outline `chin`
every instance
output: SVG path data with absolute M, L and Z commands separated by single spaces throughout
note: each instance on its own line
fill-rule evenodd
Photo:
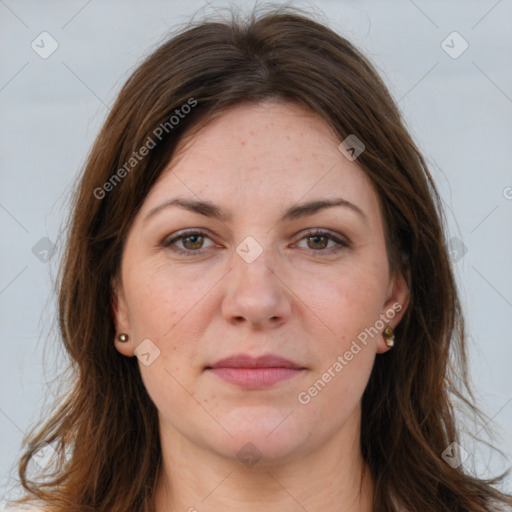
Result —
M 305 442 L 311 443 L 311 430 L 305 422 L 298 422 L 298 415 L 294 413 L 290 414 L 292 407 L 283 410 L 268 406 L 260 406 L 256 407 L 242 407 L 235 410 L 226 418 L 220 422 L 233 437 L 223 438 L 229 442 L 212 448 L 226 458 L 234 458 L 246 466 L 251 467 L 255 465 L 273 465 L 290 460 L 306 449 Z

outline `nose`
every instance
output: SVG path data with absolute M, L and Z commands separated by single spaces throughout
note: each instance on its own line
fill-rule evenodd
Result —
M 235 255 L 232 269 L 226 277 L 226 292 L 222 304 L 222 314 L 225 319 L 232 324 L 246 324 L 254 329 L 274 328 L 283 324 L 290 316 L 292 309 L 292 298 L 293 294 L 280 275 L 275 270 L 276 266 L 270 257 L 268 251 L 264 251 L 259 257 L 250 263 Z

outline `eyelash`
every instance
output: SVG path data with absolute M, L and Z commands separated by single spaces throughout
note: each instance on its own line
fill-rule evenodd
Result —
M 162 246 L 169 249 L 174 252 L 186 256 L 192 256 L 198 254 L 202 254 L 205 249 L 189 250 L 182 249 L 172 245 L 177 241 L 185 239 L 191 236 L 198 235 L 206 238 L 210 238 L 205 232 L 194 230 L 190 230 L 184 232 L 177 236 L 170 239 L 166 239 L 162 242 Z M 339 239 L 327 231 L 317 229 L 306 233 L 299 241 L 310 238 L 317 237 L 324 237 L 337 243 L 337 246 L 326 249 L 315 250 L 311 249 L 314 253 L 320 253 L 337 254 L 351 245 L 347 242 Z

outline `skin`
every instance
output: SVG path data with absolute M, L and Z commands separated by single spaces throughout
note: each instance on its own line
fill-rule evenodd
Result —
M 113 281 L 113 309 L 117 332 L 129 334 L 129 342 L 115 341 L 118 352 L 132 358 L 138 345 L 147 338 L 161 353 L 148 367 L 138 360 L 143 381 L 158 411 L 164 465 L 155 493 L 156 511 L 302 511 L 370 512 L 373 485 L 359 451 L 361 401 L 375 358 L 389 349 L 379 331 L 307 404 L 301 404 L 296 397 L 320 378 L 363 332 L 397 304 L 404 306 L 386 325 L 397 326 L 405 310 L 408 291 L 403 277 L 391 277 L 386 251 L 383 222 L 376 192 L 356 161 L 350 161 L 338 150 L 339 140 L 323 120 L 296 104 L 269 102 L 233 107 L 195 135 L 181 140 L 178 156 L 171 161 L 146 198 L 128 233 L 118 278 Z M 271 353 L 293 360 L 306 368 L 293 377 L 262 390 L 245 390 L 222 380 L 204 368 L 218 359 L 240 353 L 256 356 Z M 175 197 L 210 201 L 231 213 L 232 218 L 220 220 L 176 206 L 167 206 L 147 217 L 154 208 Z M 279 221 L 286 208 L 312 200 L 341 198 L 360 208 L 364 217 L 348 206 L 334 206 L 294 220 Z M 249 264 L 235 249 L 250 235 L 263 251 Z M 186 229 L 204 230 L 204 238 L 184 238 L 166 247 L 163 243 Z M 251 466 L 238 459 L 239 449 L 251 442 L 257 462 Z M 310 230 L 323 229 L 349 245 L 347 247 L 325 238 L 308 238 Z M 189 250 L 189 257 L 172 251 L 171 246 Z

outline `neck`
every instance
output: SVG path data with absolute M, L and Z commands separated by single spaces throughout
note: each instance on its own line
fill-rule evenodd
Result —
M 170 435 L 162 435 L 163 464 L 157 482 L 155 493 L 155 512 L 212 512 L 220 510 L 227 512 L 243 510 L 247 512 L 260 512 L 262 508 L 287 512 L 296 512 L 300 510 L 311 512 L 372 512 L 373 481 L 360 453 L 358 436 L 349 443 L 341 443 L 339 438 L 329 440 L 316 450 L 291 457 L 285 461 L 265 462 L 263 458 L 250 468 L 236 460 L 223 458 L 216 454 L 198 447 L 180 436 L 181 442 L 177 443 L 176 430 Z

